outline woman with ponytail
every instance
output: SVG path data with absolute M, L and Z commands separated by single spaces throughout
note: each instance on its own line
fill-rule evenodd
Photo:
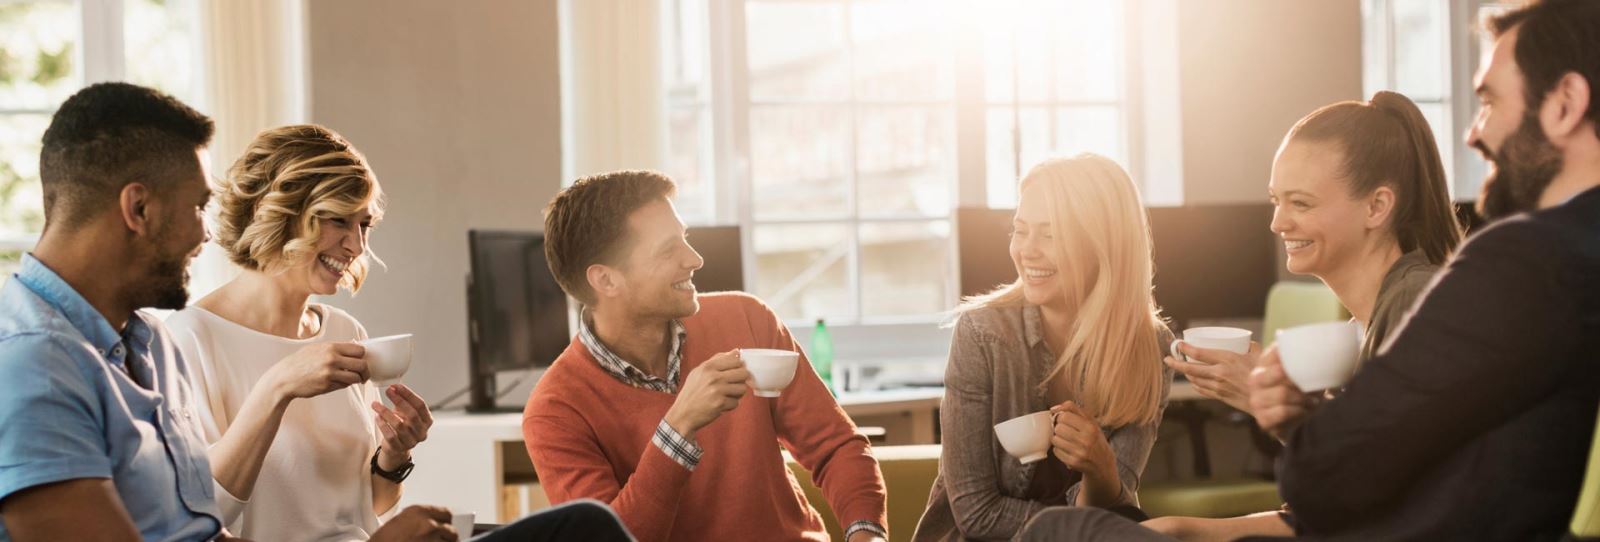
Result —
M 1050 506 L 1090 506 L 1115 510 L 1143 519 L 1136 509 L 1139 483 L 1160 420 L 1173 374 L 1159 362 L 1172 338 L 1152 299 L 1152 265 L 1148 222 L 1135 185 L 1115 161 L 1088 153 L 1077 157 L 1048 160 L 1032 168 L 1021 181 L 1019 203 L 1010 240 L 1010 256 L 1020 278 L 986 295 L 971 298 L 958 308 L 940 419 L 944 443 L 938 477 L 914 540 L 1011 539 L 1029 518 Z M 1003 450 L 993 428 L 996 423 L 1050 409 L 1055 420 L 1050 457 L 1025 464 Z
M 1283 239 L 1290 273 L 1315 276 L 1329 286 L 1365 331 L 1360 360 L 1371 358 L 1405 317 L 1434 274 L 1459 244 L 1463 231 L 1455 216 L 1437 146 L 1426 120 L 1413 102 L 1398 93 L 1380 91 L 1368 102 L 1345 101 L 1320 108 L 1298 122 L 1285 137 L 1274 162 L 1268 192 L 1276 210 L 1270 228 Z M 1179 349 L 1198 364 L 1166 358 L 1167 365 L 1187 375 L 1200 394 L 1223 401 L 1240 410 L 1248 410 L 1245 378 L 1254 366 L 1254 352 L 1244 355 L 1181 344 Z M 1252 535 L 1292 535 L 1292 517 L 1286 510 L 1228 519 L 1160 517 L 1145 525 L 1185 540 L 1231 539 Z

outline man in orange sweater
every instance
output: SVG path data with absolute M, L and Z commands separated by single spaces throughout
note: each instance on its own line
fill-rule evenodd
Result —
M 746 394 L 748 374 L 738 356 L 737 348 L 800 349 L 777 316 L 755 297 L 740 293 L 697 295 L 691 277 L 705 263 L 688 243 L 684 226 L 670 203 L 676 185 L 662 174 L 644 171 L 621 171 L 581 179 L 555 197 L 545 210 L 545 249 L 550 268 L 565 291 L 583 304 L 578 335 L 540 380 L 524 409 L 523 430 L 529 455 L 552 502 L 591 497 L 610 504 L 630 530 L 642 540 L 828 540 L 820 514 L 810 506 L 784 462 L 780 445 L 811 471 L 851 542 L 884 540 L 886 494 L 881 474 L 868 444 L 803 358 L 793 382 L 775 399 Z

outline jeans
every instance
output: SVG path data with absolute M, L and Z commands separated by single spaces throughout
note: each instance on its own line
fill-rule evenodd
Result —
M 578 540 L 600 542 L 634 542 L 634 538 L 626 529 L 618 517 L 609 507 L 595 500 L 585 499 L 570 502 L 529 515 L 491 531 L 472 538 L 470 542 L 521 542 Z

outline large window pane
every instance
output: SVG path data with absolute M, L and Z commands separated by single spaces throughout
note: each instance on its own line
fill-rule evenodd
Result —
M 820 225 L 757 225 L 753 231 L 753 243 L 756 256 L 755 293 L 772 306 L 781 318 L 792 320 L 818 318 L 853 320 L 856 316 L 855 305 L 849 291 L 848 266 L 850 253 L 849 226 L 842 224 Z
M 670 104 L 706 103 L 709 99 L 709 40 L 707 4 L 705 0 L 666 0 L 663 12 L 663 68 Z
M 931 315 L 948 309 L 951 272 L 950 226 L 948 220 L 920 223 L 868 223 L 861 226 L 861 290 L 863 317 L 888 316 Z
M 668 151 L 665 171 L 677 184 L 676 206 L 679 213 L 686 221 L 693 223 L 709 223 L 715 219 L 713 197 L 714 191 L 711 164 L 712 135 L 709 110 L 707 106 L 669 107 L 667 141 Z
M 54 2 L 0 2 L 0 109 L 23 109 L 46 110 L 53 109 L 79 87 L 81 69 L 77 66 L 79 53 L 78 34 L 80 26 L 78 6 L 71 1 Z
M 953 95 L 953 54 L 951 47 L 950 7 L 948 2 L 924 0 L 856 1 L 851 8 L 851 22 L 857 97 L 866 100 L 949 100 Z
M 1058 21 L 1047 15 L 1048 4 L 1037 1 L 997 0 L 983 10 L 984 75 L 986 99 L 990 102 L 1008 102 L 1018 100 L 1030 103 L 1050 99 L 1052 41 L 1051 37 L 1057 32 Z
M 851 125 L 849 111 L 841 107 L 815 106 L 752 106 L 750 112 L 750 140 L 754 214 L 759 219 L 789 218 L 812 219 L 828 217 L 847 217 L 851 211 L 848 180 L 851 169 Z
M 1391 2 L 1394 28 L 1392 34 L 1395 44 L 1395 78 L 1396 90 L 1416 100 L 1434 100 L 1444 97 L 1444 81 L 1449 60 L 1445 52 L 1445 22 L 1442 3 L 1436 0 L 1400 0 Z
M 0 237 L 24 236 L 41 232 L 43 224 L 42 197 L 39 181 L 39 154 L 42 136 L 49 123 L 49 116 L 42 114 L 18 114 L 14 115 L 0 115 Z
M 790 100 L 843 100 L 849 98 L 849 65 L 844 6 L 840 4 L 818 2 L 813 3 L 752 1 L 746 4 L 746 32 L 749 73 L 750 97 L 753 101 Z
M 124 0 L 125 66 L 128 81 L 162 90 L 190 104 L 196 104 L 200 95 L 199 80 L 198 14 L 195 0 Z
M 1066 11 L 1063 17 L 1054 21 L 1059 29 L 1049 34 L 1055 38 L 1055 90 L 1057 99 L 1083 101 L 1114 101 L 1118 99 L 1119 78 L 1118 59 L 1121 49 L 1121 40 L 1119 3 L 1100 0 L 1075 0 L 1056 4 Z
M 858 197 L 861 216 L 945 216 L 951 208 L 951 195 L 955 182 L 955 160 L 953 112 L 948 108 L 902 107 L 861 108 L 858 118 Z
M 1116 161 L 1126 169 L 1128 165 L 1123 152 L 1123 141 L 1118 107 L 1090 106 L 1088 107 L 1065 107 L 1058 110 L 1057 116 L 1055 155 L 1070 156 L 1085 152 L 1091 152 L 1103 155 Z

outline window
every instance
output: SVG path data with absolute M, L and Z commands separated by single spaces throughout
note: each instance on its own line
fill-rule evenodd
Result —
M 1368 96 L 1379 90 L 1393 90 L 1413 99 L 1433 129 L 1455 200 L 1470 200 L 1476 198 L 1485 175 L 1485 165 L 1476 151 L 1465 146 L 1464 133 L 1474 119 L 1477 107 L 1472 84 L 1485 43 L 1479 30 L 1484 16 L 1508 8 L 1507 3 L 1481 0 L 1461 2 L 1446 0 L 1364 0 L 1363 6 L 1364 77 Z
M 1016 179 L 1032 164 L 1053 153 L 1099 152 L 1128 165 L 1138 150 L 1128 136 L 1129 86 L 1125 75 L 1123 3 L 1085 0 L 1000 0 L 978 3 L 950 0 L 662 0 L 664 71 L 667 95 L 666 172 L 680 182 L 679 210 L 690 223 L 739 223 L 745 232 L 746 286 L 791 323 L 819 317 L 846 324 L 934 321 L 955 304 L 957 291 L 951 212 L 957 205 L 1014 207 Z
M 17 264 L 22 252 L 31 248 L 43 225 L 42 197 L 38 176 L 40 141 L 56 106 L 88 82 L 122 80 L 159 88 L 195 105 L 199 96 L 197 7 L 194 0 L 42 0 L 30 1 L 0 0 L 0 276 L 8 276 Z

